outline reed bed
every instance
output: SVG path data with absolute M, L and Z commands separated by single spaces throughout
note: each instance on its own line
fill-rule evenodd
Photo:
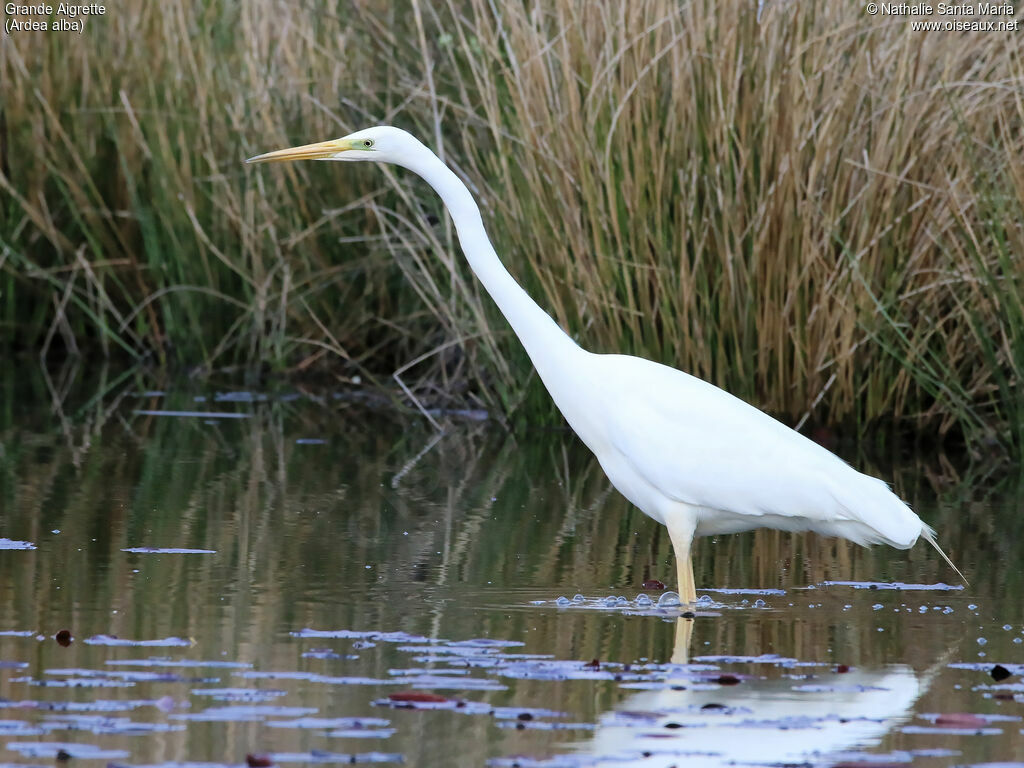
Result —
M 913 32 L 906 19 L 866 16 L 858 4 L 766 2 L 759 19 L 750 3 L 674 2 L 353 2 L 331 7 L 260 0 L 240 3 L 170 1 L 129 5 L 91 21 L 85 35 L 13 35 L 0 43 L 4 90 L 0 174 L 0 320 L 8 348 L 55 354 L 97 354 L 206 372 L 236 366 L 394 387 L 394 374 L 421 404 L 469 403 L 534 421 L 554 415 L 519 345 L 468 270 L 439 201 L 420 181 L 392 169 L 312 163 L 264 168 L 241 165 L 246 156 L 379 123 L 395 123 L 420 135 L 468 180 L 481 203 L 496 250 L 543 307 L 588 349 L 642 354 L 706 378 L 795 424 L 823 424 L 888 434 L 897 425 L 930 439 L 948 436 L 1016 451 L 1024 437 L 1024 305 L 1021 298 L 1024 210 L 1024 71 L 1017 34 Z

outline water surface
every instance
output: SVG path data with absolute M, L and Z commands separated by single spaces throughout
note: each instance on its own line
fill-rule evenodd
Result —
M 1024 760 L 1024 617 L 1020 597 L 1023 547 L 1019 489 L 940 459 L 885 458 L 868 467 L 889 478 L 931 524 L 972 583 L 965 590 L 929 548 L 863 550 L 846 542 L 767 531 L 702 540 L 696 550 L 697 580 L 706 599 L 692 620 L 640 588 L 645 579 L 675 579 L 667 534 L 612 491 L 596 463 L 569 433 L 536 430 L 511 435 L 488 423 L 452 417 L 442 438 L 422 424 L 367 410 L 349 399 L 206 392 L 149 393 L 125 383 L 72 409 L 54 387 L 3 411 L 0 450 L 0 764 L 51 765 L 56 758 L 134 766 L 182 762 L 219 764 L 377 761 L 414 766 L 832 764 L 963 765 Z M 991 673 L 998 663 L 1010 674 L 997 681 Z

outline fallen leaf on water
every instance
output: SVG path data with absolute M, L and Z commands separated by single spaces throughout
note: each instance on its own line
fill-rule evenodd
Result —
M 970 713 L 949 713 L 938 715 L 934 721 L 936 725 L 944 726 L 965 727 L 982 727 L 988 724 L 988 721 L 983 717 Z
M 1000 682 L 1010 677 L 1011 675 L 1010 671 L 1000 664 L 996 664 L 990 671 L 990 675 L 996 682 Z
M 426 703 L 442 703 L 448 701 L 446 697 L 432 693 L 420 691 L 406 691 L 389 694 L 388 698 L 392 701 L 401 702 Z

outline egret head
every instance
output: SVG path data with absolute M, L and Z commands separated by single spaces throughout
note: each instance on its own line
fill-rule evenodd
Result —
M 306 159 L 348 161 L 369 161 L 384 162 L 406 165 L 410 159 L 421 153 L 426 149 L 422 143 L 406 131 L 390 126 L 379 126 L 358 131 L 341 138 L 266 153 L 247 159 L 247 163 L 280 162 Z

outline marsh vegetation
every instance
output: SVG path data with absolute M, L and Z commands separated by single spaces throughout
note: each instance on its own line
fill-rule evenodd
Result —
M 759 18 L 747 4 L 693 2 L 494 4 L 478 0 L 399 4 L 366 0 L 326 9 L 316 4 L 186 2 L 129 5 L 90 23 L 88 35 L 10 36 L 0 50 L 4 90 L 0 174 L 0 337 L 8 352 L 105 355 L 120 361 L 210 373 L 230 367 L 297 376 L 317 375 L 392 391 L 395 370 L 422 402 L 481 406 L 505 416 L 538 420 L 555 416 L 515 339 L 467 269 L 439 200 L 421 182 L 399 171 L 311 164 L 269 170 L 245 168 L 242 159 L 261 151 L 340 135 L 374 123 L 396 123 L 420 135 L 472 184 L 498 252 L 543 307 L 589 349 L 642 354 L 703 377 L 789 421 L 843 426 L 859 433 L 905 427 L 926 438 L 998 444 L 1011 455 L 1024 437 L 1024 304 L 1021 297 L 1024 210 L 1024 67 L 1015 35 L 916 33 L 902 20 L 867 17 L 857 4 L 766 3 Z

